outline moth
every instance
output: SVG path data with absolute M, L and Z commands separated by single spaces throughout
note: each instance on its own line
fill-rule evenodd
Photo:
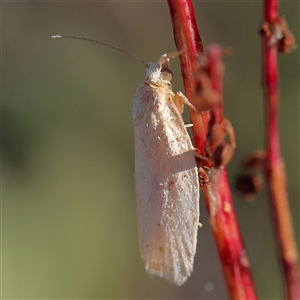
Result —
M 132 115 L 134 131 L 135 151 L 135 182 L 137 198 L 138 231 L 140 251 L 146 269 L 149 274 L 161 277 L 176 285 L 182 285 L 192 273 L 194 257 L 196 252 L 197 234 L 199 223 L 199 189 L 198 170 L 195 158 L 195 151 L 181 115 L 184 103 L 196 110 L 186 97 L 181 92 L 173 93 L 171 82 L 173 75 L 169 68 L 169 59 L 181 53 L 163 54 L 157 62 L 146 62 L 121 49 L 102 42 L 86 38 L 56 35 L 51 38 L 73 38 L 97 43 L 115 49 L 143 62 L 146 66 L 145 81 L 138 87 L 134 100 Z
M 173 93 L 171 84 L 172 74 L 169 68 L 169 59 L 173 54 L 167 55 L 163 54 L 157 62 L 147 63 L 145 81 L 138 87 L 134 100 L 132 115 L 133 119 L 135 150 L 135 183 L 136 187 L 139 243 L 141 255 L 148 273 L 162 277 L 172 283 L 181 286 L 191 274 L 196 250 L 198 224 L 199 226 L 199 190 L 198 171 L 195 159 L 195 151 L 182 118 L 183 104 L 192 106 L 187 98 L 181 92 Z

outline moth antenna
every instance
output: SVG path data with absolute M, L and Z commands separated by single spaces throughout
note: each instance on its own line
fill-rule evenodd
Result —
M 65 36 L 59 35 L 54 35 L 50 37 L 54 39 L 61 38 L 66 38 L 75 39 L 92 42 L 95 43 L 111 48 L 120 52 L 127 55 L 128 56 L 143 63 L 143 64 L 147 65 L 147 62 L 136 56 L 122 49 L 104 42 L 88 38 L 73 36 L 63 35 Z

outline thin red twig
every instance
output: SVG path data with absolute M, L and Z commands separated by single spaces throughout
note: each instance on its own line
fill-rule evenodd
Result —
M 280 263 L 283 269 L 283 279 L 285 290 L 285 299 L 300 299 L 298 272 L 298 260 L 292 225 L 292 221 L 289 207 L 286 184 L 286 175 L 283 161 L 280 153 L 279 136 L 277 127 L 278 109 L 279 99 L 277 59 L 278 47 L 276 40 L 275 32 L 272 32 L 263 36 L 263 62 L 263 80 L 266 126 L 266 135 L 265 139 L 266 151 L 266 165 L 265 169 L 266 177 L 266 183 L 268 187 L 270 206 L 275 234 L 277 241 L 279 257 Z M 264 0 L 264 26 L 273 26 L 274 22 L 278 21 L 278 4 L 277 0 Z
M 222 268 L 227 289 L 231 299 L 257 299 L 256 293 L 253 282 L 250 270 L 249 263 L 237 221 L 225 169 L 214 176 L 211 184 L 203 189 L 205 201 L 207 206 Z M 186 95 L 194 105 L 194 99 L 195 89 L 193 77 L 197 70 L 198 66 L 197 62 L 198 52 L 203 53 L 203 45 L 199 35 L 195 19 L 193 6 L 191 0 L 183 1 L 168 0 L 172 21 L 175 40 L 178 50 L 186 50 L 180 57 L 182 72 Z M 190 114 L 193 127 L 194 142 L 199 151 L 204 154 L 208 129 L 208 121 L 211 116 L 207 113 L 200 114 L 190 110 Z M 221 123 L 223 119 L 222 114 L 222 105 L 217 105 L 214 113 L 216 123 Z M 217 82 L 213 82 L 214 85 L 220 94 L 222 94 L 222 85 Z

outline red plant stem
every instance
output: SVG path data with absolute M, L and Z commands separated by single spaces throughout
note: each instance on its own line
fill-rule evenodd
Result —
M 191 1 L 180 1 L 168 0 L 169 7 L 172 20 L 173 30 L 175 41 L 178 51 L 185 50 L 180 56 L 181 70 L 183 78 L 186 94 L 189 99 L 192 99 L 194 92 L 193 80 L 191 77 L 193 73 L 195 73 L 198 67 L 196 59 L 197 55 L 204 52 L 202 41 L 198 32 L 193 6 Z M 204 151 L 207 129 L 207 121 L 208 117 L 207 114 L 199 115 L 190 111 L 193 115 L 193 120 L 191 115 L 191 117 L 193 124 L 193 135 L 195 144 L 200 151 L 204 156 Z
M 278 82 L 277 57 L 277 49 L 276 45 L 271 46 L 270 41 L 268 37 L 263 37 L 263 83 L 265 103 L 266 133 L 265 141 L 266 147 L 266 167 L 265 169 L 269 195 L 270 205 L 274 229 L 278 247 L 278 251 L 280 263 L 283 269 L 283 278 L 285 290 L 285 299 L 300 299 L 298 272 L 298 262 L 296 246 L 293 233 L 292 222 L 288 200 L 286 184 L 286 177 L 284 164 L 281 158 L 279 140 L 279 136 L 277 128 L 277 124 L 279 97 Z M 278 5 L 277 0 L 264 0 L 264 22 L 271 24 L 278 16 Z
M 207 206 L 221 264 L 227 289 L 231 299 L 245 300 L 250 299 L 257 299 L 248 261 L 247 254 L 243 244 L 235 213 L 225 168 L 218 175 L 214 176 L 211 184 L 203 189 L 205 201 Z M 197 62 L 197 57 L 199 52 L 203 52 L 203 47 L 201 39 L 199 35 L 195 19 L 193 7 L 191 0 L 181 1 L 168 0 L 172 21 L 175 40 L 178 50 L 185 49 L 184 53 L 180 57 L 181 67 L 186 94 L 193 104 L 194 92 L 194 82 L 193 77 L 198 67 Z M 193 125 L 194 144 L 203 154 L 205 145 L 209 117 L 208 113 L 200 114 L 190 110 L 190 114 Z M 217 122 L 221 121 L 222 106 L 220 106 L 214 114 L 218 115 Z M 218 85 L 221 93 L 222 85 Z

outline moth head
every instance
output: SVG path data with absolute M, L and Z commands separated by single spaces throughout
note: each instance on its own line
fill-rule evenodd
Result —
M 159 65 L 161 69 L 160 72 L 160 76 L 163 81 L 171 82 L 173 78 L 173 74 L 171 70 L 170 71 L 170 66 L 169 62 L 170 58 L 173 58 L 182 54 L 185 50 L 184 49 L 180 51 L 168 54 L 163 54 L 158 61 L 158 65 Z
M 157 62 L 149 62 L 147 65 L 146 71 L 146 75 L 145 77 L 146 81 L 154 84 L 163 85 L 169 85 L 173 77 L 173 75 L 169 68 L 169 59 L 166 54 L 163 54 L 159 59 Z
M 146 81 L 151 82 L 157 84 L 166 85 L 170 87 L 171 86 L 171 82 L 173 78 L 173 74 L 171 70 L 170 71 L 169 59 L 178 56 L 184 52 L 182 51 L 178 52 L 176 52 L 166 55 L 168 54 L 163 54 L 159 59 L 157 62 L 150 62 L 147 64 L 146 73 Z

